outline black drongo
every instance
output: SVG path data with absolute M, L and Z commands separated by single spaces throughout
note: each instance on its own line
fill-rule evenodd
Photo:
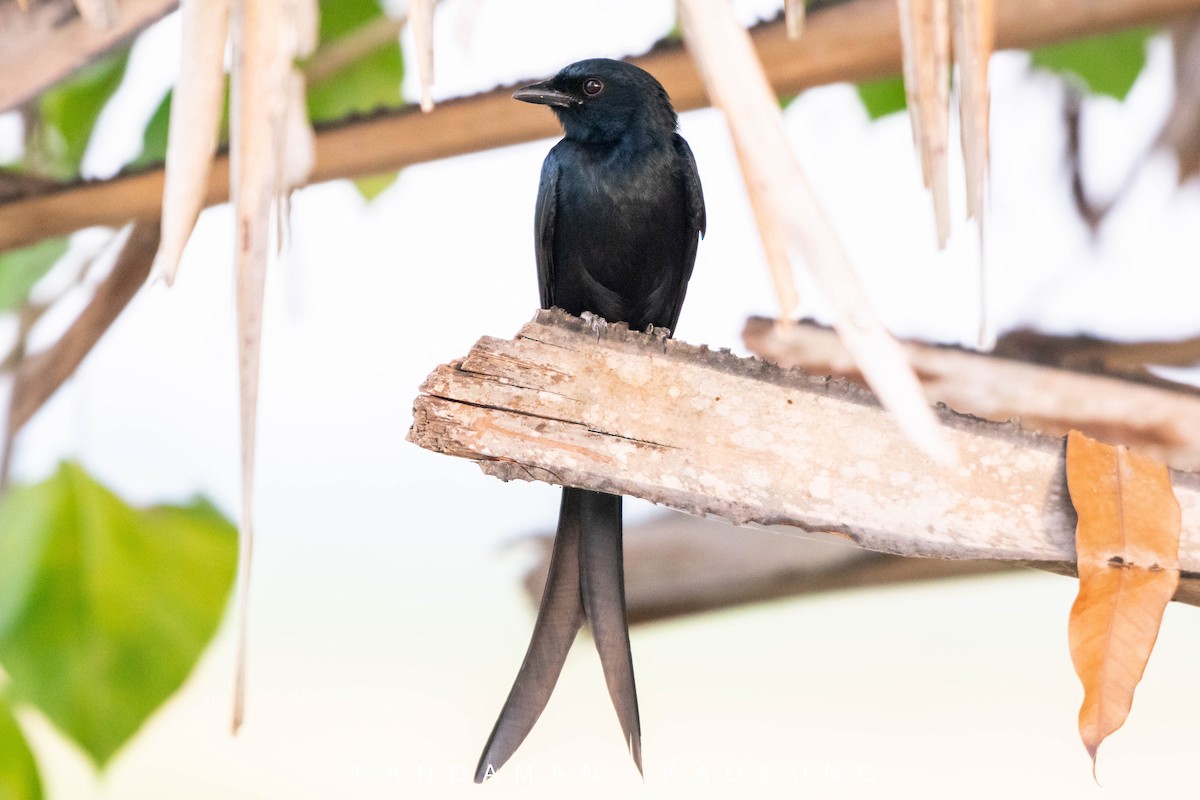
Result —
M 552 107 L 566 135 L 549 153 L 543 165 L 536 204 L 535 243 L 541 304 L 579 315 L 586 311 L 641 331 L 651 325 L 674 330 L 706 223 L 703 196 L 694 158 L 687 142 L 676 133 L 677 116 L 662 85 L 644 70 L 620 61 L 593 59 L 570 64 L 551 79 L 516 91 L 514 99 Z M 548 577 L 528 651 L 480 761 L 475 778 L 479 783 L 502 766 L 526 737 L 548 701 L 574 637 L 586 621 L 594 638 L 610 694 L 634 761 L 641 771 L 640 726 L 625 608 L 622 556 L 622 497 L 565 487 Z

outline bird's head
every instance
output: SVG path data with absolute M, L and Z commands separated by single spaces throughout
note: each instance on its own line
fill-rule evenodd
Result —
M 616 141 L 632 133 L 669 136 L 676 130 L 677 118 L 666 92 L 658 81 L 646 71 L 629 63 L 608 59 L 590 59 L 570 64 L 549 80 L 522 88 L 513 94 L 513 99 L 550 106 L 558 117 L 568 138 L 592 142 Z

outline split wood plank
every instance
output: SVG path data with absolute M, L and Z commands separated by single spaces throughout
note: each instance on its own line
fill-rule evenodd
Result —
M 1032 562 L 1058 572 L 1073 569 L 1075 516 L 1066 490 L 1063 440 L 939 408 L 938 413 L 963 460 L 958 468 L 940 468 L 907 441 L 870 394 L 850 382 L 813 376 L 753 358 L 745 358 L 554 311 L 542 311 L 511 340 L 483 337 L 463 361 L 438 367 L 426 380 L 415 403 L 410 440 L 429 450 L 476 460 L 485 473 L 504 479 L 537 480 L 639 497 L 693 514 L 716 516 L 737 524 L 783 525 L 809 532 L 831 532 L 865 549 L 911 556 Z M 1179 596 L 1200 597 L 1200 474 L 1174 472 L 1172 478 L 1184 518 L 1179 557 L 1184 576 Z

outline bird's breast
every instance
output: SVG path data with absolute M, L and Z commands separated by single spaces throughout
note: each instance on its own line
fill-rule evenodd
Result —
M 585 310 L 641 328 L 648 324 L 667 325 L 683 281 L 687 225 L 685 197 L 681 177 L 668 153 L 587 153 L 583 157 L 561 159 L 554 246 L 556 303 L 577 314 Z

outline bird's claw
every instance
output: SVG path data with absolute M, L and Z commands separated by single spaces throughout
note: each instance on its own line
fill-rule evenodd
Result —
M 599 343 L 606 328 L 608 323 L 603 317 L 588 312 L 584 312 L 584 318 L 589 324 L 596 338 L 597 343 Z
M 671 336 L 671 332 L 667 328 L 655 326 L 653 323 L 648 324 L 645 333 L 658 339 L 661 344 L 663 354 L 665 355 L 667 351 L 667 341 Z

